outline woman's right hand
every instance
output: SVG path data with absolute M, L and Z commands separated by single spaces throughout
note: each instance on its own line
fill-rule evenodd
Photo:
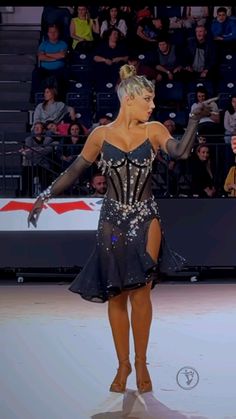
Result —
M 232 136 L 231 139 L 231 145 L 233 153 L 235 153 L 236 155 L 236 136 Z
M 43 208 L 44 203 L 43 202 L 42 198 L 39 196 L 35 202 L 28 216 L 28 220 L 27 218 L 28 223 L 28 227 L 30 227 L 30 222 L 36 229 L 37 225 L 37 222 L 40 214 Z

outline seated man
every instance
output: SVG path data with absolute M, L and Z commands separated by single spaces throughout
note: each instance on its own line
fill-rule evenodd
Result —
M 95 173 L 92 177 L 91 181 L 90 183 L 94 191 L 91 195 L 91 197 L 99 197 L 103 198 L 104 197 L 106 193 L 107 187 L 106 177 L 100 173 Z
M 45 135 L 44 125 L 40 122 L 36 122 L 33 127 L 32 134 L 25 139 L 24 147 L 18 151 L 22 154 L 22 164 L 23 168 L 22 172 L 23 188 L 23 195 L 28 196 L 37 196 L 40 190 L 44 189 L 52 179 L 51 178 L 51 172 L 53 144 L 53 139 L 50 137 Z
M 191 80 L 195 80 L 208 78 L 212 79 L 214 72 L 214 67 L 216 62 L 215 51 L 215 47 L 213 43 L 207 36 L 207 29 L 203 26 L 197 26 L 195 29 L 195 36 L 188 39 L 186 59 L 186 63 L 187 65 L 185 69 L 187 77 Z
M 38 59 L 38 67 L 33 70 L 32 77 L 31 99 L 34 103 L 34 94 L 38 91 L 44 90 L 44 88 L 53 85 L 59 92 L 62 100 L 66 89 L 65 85 L 67 77 L 65 65 L 65 61 L 67 53 L 67 44 L 63 41 L 59 39 L 59 31 L 56 25 L 52 25 L 48 27 L 48 40 L 43 41 L 39 46 L 37 55 Z

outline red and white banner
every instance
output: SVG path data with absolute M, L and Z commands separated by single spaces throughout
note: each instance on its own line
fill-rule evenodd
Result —
M 56 231 L 71 230 L 78 231 L 96 230 L 98 225 L 98 221 L 102 202 L 102 198 L 80 198 L 52 199 L 47 203 L 45 203 L 44 207 L 39 217 L 36 230 L 31 224 L 28 228 L 27 220 L 28 214 L 32 207 L 36 199 L 29 199 L 25 198 L 19 199 L 10 198 L 6 199 L 0 199 L 0 231 L 25 231 L 29 230 L 40 231 Z

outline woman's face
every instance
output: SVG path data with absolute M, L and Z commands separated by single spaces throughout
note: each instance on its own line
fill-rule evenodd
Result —
M 86 19 L 87 13 L 87 8 L 84 6 L 79 6 L 77 9 L 78 14 L 79 18 L 84 19 Z
M 110 16 L 112 19 L 116 19 L 118 12 L 117 8 L 114 7 L 110 9 Z
M 197 153 L 199 158 L 201 161 L 207 161 L 209 157 L 209 148 L 207 147 L 201 147 L 200 150 L 199 149 Z
M 201 92 L 197 92 L 197 99 L 199 103 L 201 103 L 206 100 L 206 94 Z
M 79 132 L 80 130 L 78 126 L 79 125 L 72 125 L 70 130 L 71 134 L 71 136 L 79 137 L 77 136 L 79 136 Z
M 48 101 L 52 99 L 54 99 L 54 95 L 51 89 L 46 88 L 44 92 L 44 98 L 47 102 Z
M 154 93 L 147 91 L 149 90 L 143 89 L 143 91 L 141 95 L 136 94 L 134 98 L 129 98 L 127 103 L 130 108 L 131 114 L 133 118 L 139 121 L 144 122 L 148 121 L 151 115 L 153 110 L 155 107 L 153 100 L 154 100 Z

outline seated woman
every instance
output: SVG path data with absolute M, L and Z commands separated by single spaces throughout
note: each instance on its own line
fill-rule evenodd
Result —
M 122 37 L 126 37 L 127 33 L 127 27 L 126 23 L 124 19 L 120 18 L 117 7 L 110 7 L 108 13 L 107 17 L 104 21 L 103 19 L 100 30 L 100 35 L 102 38 L 104 34 L 108 29 L 115 28 L 119 30 L 122 36 Z
M 58 148 L 58 156 L 62 164 L 62 167 L 64 171 L 75 159 L 80 153 L 83 145 L 85 141 L 84 140 L 85 132 L 83 127 L 80 123 L 76 122 L 77 123 L 71 123 L 68 130 L 68 134 L 63 139 L 62 146 L 61 144 Z
M 216 190 L 214 185 L 214 181 L 211 166 L 210 155 L 208 146 L 204 144 L 200 144 L 195 150 L 190 158 L 190 171 L 192 179 L 191 182 L 191 190 L 192 194 L 201 197 L 214 197 L 216 194 Z
M 236 134 L 236 93 L 231 96 L 229 105 L 228 106 L 225 111 L 224 116 L 224 127 L 225 131 L 224 135 L 225 147 L 225 157 L 224 161 L 225 169 L 225 176 L 228 171 L 230 167 L 234 164 L 234 158 L 232 152 L 230 142 L 231 144 L 231 137 Z
M 48 120 L 57 124 L 61 121 L 66 119 L 70 122 L 76 119 L 76 116 L 74 108 L 68 106 L 63 102 L 57 100 L 57 89 L 49 87 L 44 90 L 44 101 L 36 106 L 34 113 L 33 120 L 33 125 L 37 122 L 41 122 L 44 124 L 46 124 Z
M 100 44 L 95 52 L 94 59 L 94 76 L 97 80 L 101 80 L 101 78 L 108 81 L 116 83 L 118 79 L 120 66 L 128 61 L 128 52 L 126 47 L 121 40 L 121 35 L 118 29 L 111 28 L 107 31 L 105 39 Z
M 236 158 L 234 164 L 230 169 L 225 180 L 224 186 L 224 190 L 227 192 L 229 197 L 236 197 Z
M 99 34 L 99 26 L 98 19 L 91 19 L 89 13 L 88 9 L 86 5 L 80 5 L 77 9 L 78 16 L 73 18 L 72 18 L 70 26 L 70 32 L 72 40 L 73 40 L 72 45 L 72 49 L 78 51 L 82 52 L 87 52 L 92 50 L 94 46 L 94 34 Z

